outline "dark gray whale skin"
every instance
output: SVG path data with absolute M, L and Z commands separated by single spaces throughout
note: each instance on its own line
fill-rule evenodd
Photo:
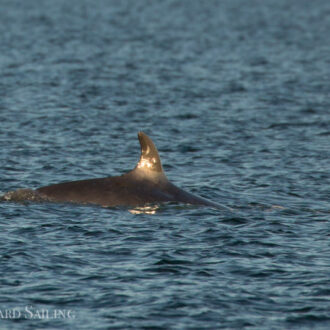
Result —
M 132 171 L 119 177 L 109 177 L 62 183 L 36 189 L 39 194 L 46 196 L 49 200 L 59 202 L 70 202 L 86 204 L 97 204 L 108 207 L 125 205 L 134 206 L 164 202 L 178 202 L 201 205 L 216 206 L 216 204 L 212 202 L 184 191 L 174 185 L 167 180 L 163 180 L 155 181 L 145 177 L 139 177 L 136 172 Z
M 156 204 L 164 202 L 178 202 L 182 203 L 207 206 L 229 210 L 229 208 L 200 197 L 196 196 L 177 187 L 168 180 L 163 170 L 158 152 L 152 140 L 143 132 L 139 132 L 138 135 L 141 147 L 141 154 L 139 162 L 133 170 L 120 176 L 92 179 L 61 183 L 43 187 L 34 190 L 21 190 L 21 194 L 13 192 L 12 197 L 2 198 L 6 200 L 15 199 L 16 195 L 23 199 L 25 195 L 29 195 L 31 200 L 38 201 L 42 200 L 54 202 L 66 202 L 84 204 L 94 204 L 106 207 L 123 206 L 142 206 L 148 204 Z

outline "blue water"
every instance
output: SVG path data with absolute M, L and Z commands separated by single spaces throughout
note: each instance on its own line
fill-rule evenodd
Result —
M 235 209 L 232 216 L 213 209 L 172 204 L 161 206 L 152 212 L 61 204 L 28 204 L 0 203 L 0 329 L 192 329 L 248 328 L 269 329 L 330 329 L 330 249 L 329 245 L 330 191 L 330 2 L 325 0 L 146 1 L 63 1 L 3 1 L 0 5 L 0 194 L 19 188 L 34 188 L 59 182 L 121 174 L 133 168 L 139 157 L 138 131 L 143 130 L 153 139 L 158 148 L 166 174 L 175 185 Z

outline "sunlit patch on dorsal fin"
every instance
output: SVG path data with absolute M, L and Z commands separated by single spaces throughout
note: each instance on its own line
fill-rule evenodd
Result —
M 141 150 L 141 154 L 140 159 L 136 167 L 136 169 L 142 170 L 146 170 L 158 173 L 163 173 L 163 170 L 160 159 L 157 149 L 151 139 L 144 133 L 140 131 L 138 134 L 139 142 L 140 140 Z

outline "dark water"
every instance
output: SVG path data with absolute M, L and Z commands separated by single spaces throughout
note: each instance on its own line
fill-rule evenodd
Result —
M 180 205 L 162 205 L 155 213 L 58 204 L 0 204 L 0 329 L 104 329 L 108 328 L 181 329 L 253 328 L 266 329 L 330 329 L 329 169 L 330 147 L 330 4 L 328 0 L 204 1 L 4 1 L 0 1 L 0 193 L 19 188 L 33 188 L 58 182 L 120 174 L 134 167 L 139 155 L 137 132 L 142 129 L 153 138 L 159 150 L 168 177 L 178 186 L 233 208 L 236 215 L 230 216 L 209 208 L 199 208 Z

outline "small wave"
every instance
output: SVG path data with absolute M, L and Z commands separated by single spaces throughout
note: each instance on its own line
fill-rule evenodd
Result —
M 23 202 L 34 201 L 34 202 L 45 201 L 49 200 L 46 197 L 31 189 L 19 189 L 14 191 L 10 191 L 6 193 L 2 196 L 0 197 L 0 201 Z

